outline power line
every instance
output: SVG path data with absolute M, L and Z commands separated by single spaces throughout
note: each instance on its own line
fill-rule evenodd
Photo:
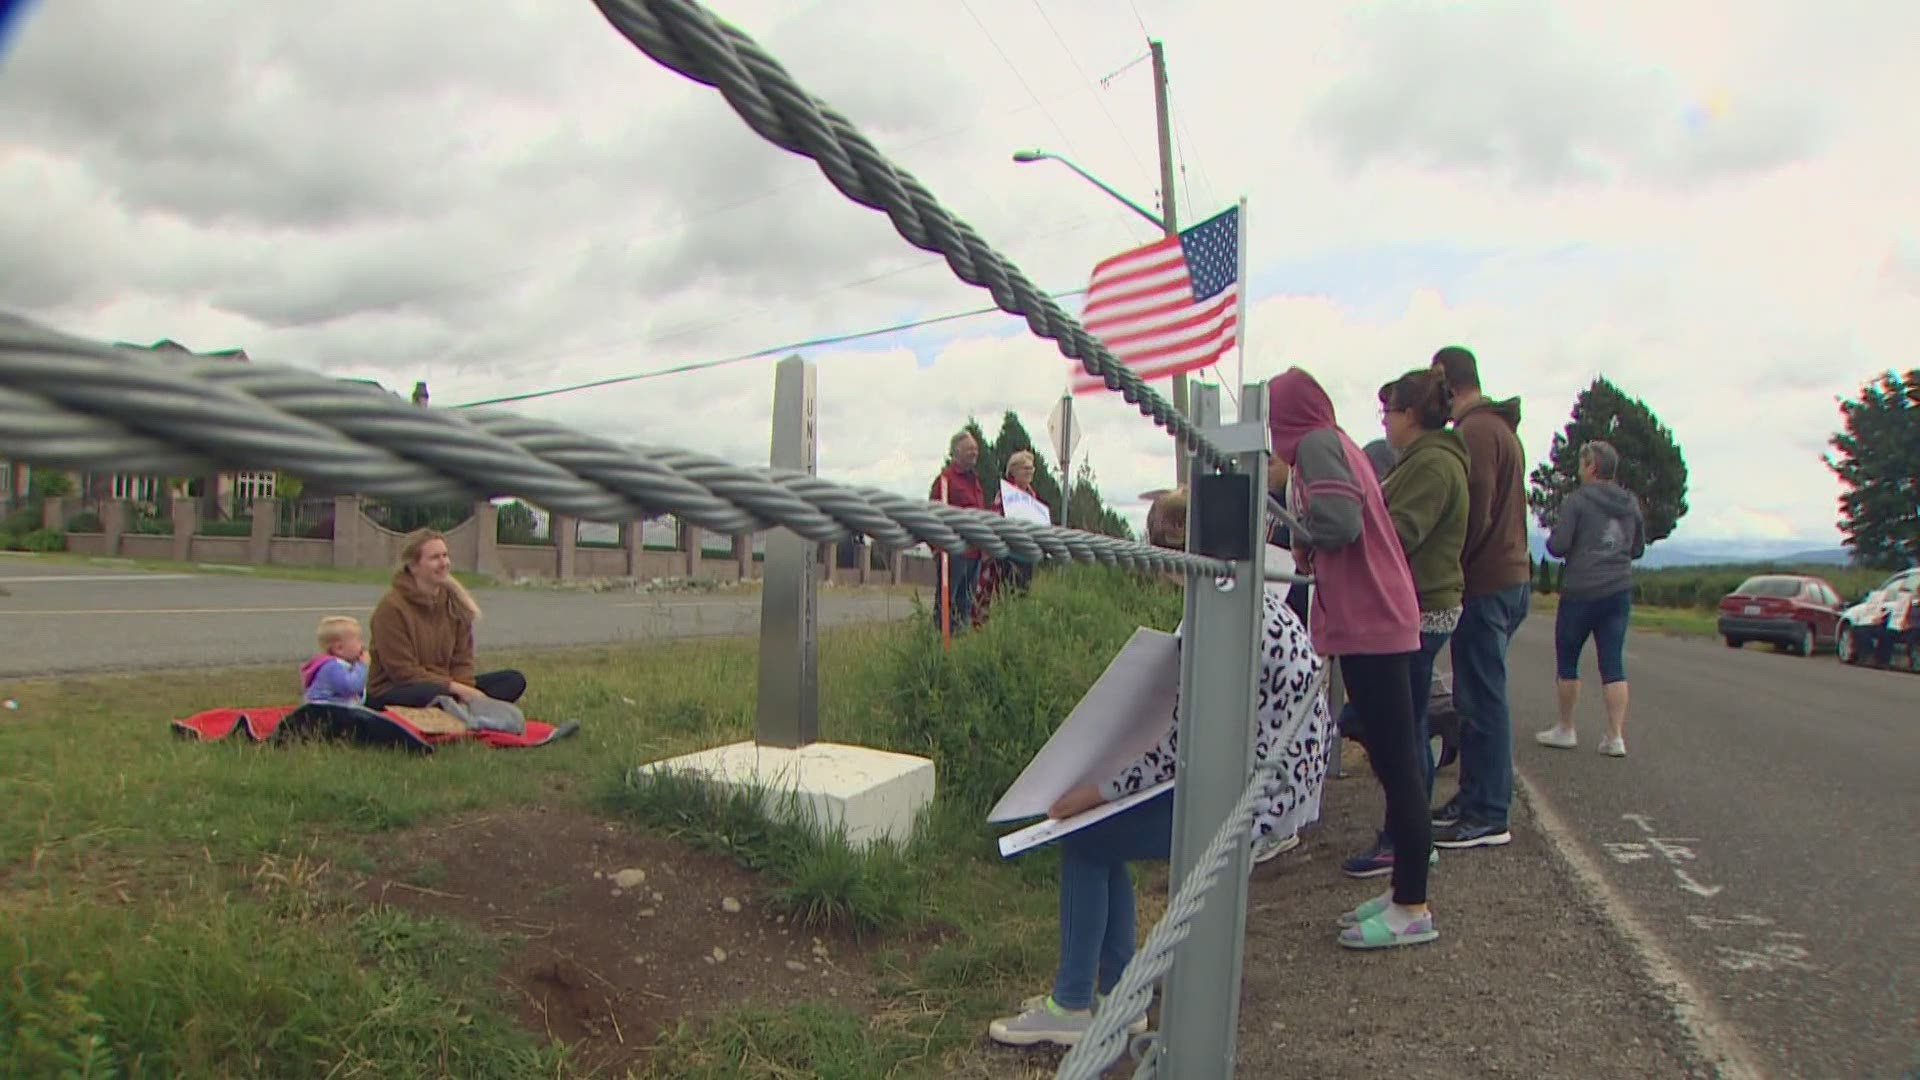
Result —
M 734 311 L 720 317 L 674 328 L 669 331 L 649 336 L 644 332 L 624 334 L 617 338 L 605 339 L 564 354 L 563 359 L 578 359 L 636 345 L 657 345 L 734 323 L 774 307 L 771 302 L 743 311 Z M 942 258 L 922 256 L 907 264 L 857 278 L 836 283 L 793 298 L 791 302 L 804 302 L 824 295 L 945 264 Z M 1030 235 L 1025 239 L 1038 240 L 1070 234 L 1102 220 L 1097 214 L 1062 222 L 1058 227 Z M 474 355 L 467 353 L 444 358 L 441 363 L 456 364 Z
M 996 305 L 916 320 L 863 331 L 812 338 L 718 359 L 701 361 L 552 388 L 461 403 L 450 408 L 461 409 L 531 400 L 584 390 L 715 368 L 786 352 L 822 347 L 875 337 L 907 330 L 950 322 L 1001 311 Z M 1085 294 L 1087 290 L 1082 288 L 1048 294 L 1056 300 Z
M 1183 113 L 1174 101 L 1172 88 L 1170 81 L 1168 86 L 1169 108 L 1177 128 L 1176 146 L 1193 145 L 1195 149 L 1195 168 L 1199 173 L 1208 203 L 1215 203 L 1216 193 L 1208 172 L 1204 166 L 1200 150 L 1189 126 L 1185 124 Z M 1183 156 L 1181 165 L 1184 179 L 1185 165 Z M 1189 192 L 1189 203 L 1191 203 L 1191 193 Z
M 977 14 L 968 0 L 962 0 L 962 5 L 987 39 L 989 43 L 1036 105 L 1041 101 L 1033 88 L 997 40 L 987 25 Z M 1078 151 L 1070 136 L 1049 110 L 1042 107 L 1042 112 L 1071 151 L 1078 157 Z
M 1053 35 L 1081 79 L 1091 88 L 1095 82 L 1080 64 L 1071 47 L 1043 7 L 1040 0 L 1031 0 L 1034 7 Z M 1093 95 L 1096 103 L 1109 123 L 1121 140 L 1140 175 L 1146 179 L 1150 175 L 1138 155 L 1132 143 L 1107 106 L 1097 89 Z

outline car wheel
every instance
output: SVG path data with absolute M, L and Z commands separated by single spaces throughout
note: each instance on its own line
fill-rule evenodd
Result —
M 1733 649 L 1741 649 L 1745 644 L 1744 640 L 1732 637 L 1724 638 L 1726 647 Z
M 1859 662 L 1853 628 L 1848 624 L 1842 624 L 1837 631 L 1835 644 L 1836 658 L 1843 664 L 1853 665 Z
M 1815 649 L 1815 636 L 1811 626 L 1803 624 L 1795 650 L 1800 657 L 1811 657 Z

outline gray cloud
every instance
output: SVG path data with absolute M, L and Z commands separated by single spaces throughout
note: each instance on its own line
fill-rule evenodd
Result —
M 16 136 L 83 155 L 127 204 L 210 224 L 310 227 L 418 214 L 481 185 L 479 164 L 498 151 L 476 132 L 499 138 L 492 115 L 504 105 L 552 90 L 562 77 L 542 44 L 567 38 L 529 7 L 474 17 L 469 4 L 329 5 L 292 19 L 266 5 L 135 5 L 76 0 L 39 7 L 23 25 L 0 92 L 0 123 Z
M 1309 130 L 1351 168 L 1394 159 L 1428 167 L 1488 171 L 1527 185 L 1550 186 L 1622 179 L 1681 185 L 1771 169 L 1808 156 L 1818 147 L 1823 128 L 1812 105 L 1762 84 L 1743 94 L 1738 109 L 1714 117 L 1688 98 L 1669 76 L 1636 55 L 1618 54 L 1578 37 L 1546 6 L 1529 3 L 1495 3 L 1394 8 L 1362 23 L 1363 58 L 1355 74 L 1329 91 L 1310 113 Z

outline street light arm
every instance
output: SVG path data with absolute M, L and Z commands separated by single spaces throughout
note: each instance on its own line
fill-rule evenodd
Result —
M 1156 230 L 1165 231 L 1165 223 L 1160 216 L 1148 210 L 1065 157 L 1046 151 L 1017 151 L 1013 156 L 1014 162 L 1025 163 L 1047 160 L 1059 162 L 1149 222 Z

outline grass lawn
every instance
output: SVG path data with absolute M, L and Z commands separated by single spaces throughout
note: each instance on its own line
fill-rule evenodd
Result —
M 821 645 L 823 737 L 931 755 L 940 767 L 941 798 L 911 844 L 861 853 L 684 787 L 631 785 L 631 765 L 749 736 L 755 688 L 753 643 L 727 640 L 491 657 L 530 672 L 529 715 L 583 722 L 575 739 L 528 752 L 453 745 L 426 757 L 330 745 L 201 745 L 174 738 L 166 721 L 207 707 L 284 702 L 292 667 L 12 682 L 19 708 L 0 717 L 0 1076 L 625 1076 L 1009 1076 L 1032 1067 L 979 1047 L 985 1020 L 1044 986 L 1054 960 L 1055 856 L 999 860 L 982 813 L 1137 624 L 1170 626 L 1179 614 L 1174 593 L 1110 571 L 1044 574 L 1034 587 L 1048 602 L 1005 605 L 992 628 L 943 654 L 925 626 L 858 628 L 826 634 Z M 589 954 L 599 940 L 645 940 L 670 953 L 675 935 L 649 930 L 653 907 L 606 917 L 589 904 L 634 903 L 605 881 L 632 852 L 650 853 L 652 880 L 667 891 L 737 878 L 738 901 L 710 917 L 674 892 L 658 915 L 692 936 L 743 918 L 741 937 L 784 940 L 797 957 L 753 975 L 740 957 L 649 974 L 641 956 Z M 569 969 L 526 957 L 565 937 Z M 555 1011 L 567 994 L 592 1001 L 572 1028 Z
M 1631 613 L 1631 625 L 1633 629 L 1682 636 L 1713 637 L 1717 635 L 1717 612 L 1688 607 L 1664 607 L 1636 604 Z M 1554 594 L 1534 593 L 1531 602 L 1533 613 L 1551 617 L 1557 610 L 1559 597 Z

